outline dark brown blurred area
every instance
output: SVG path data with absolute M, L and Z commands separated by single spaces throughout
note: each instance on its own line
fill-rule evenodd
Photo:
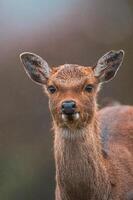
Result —
M 19 54 L 25 51 L 30 51 L 40 55 L 52 66 L 67 63 L 72 63 L 84 65 L 92 65 L 106 52 L 112 50 L 124 49 L 125 53 L 125 59 L 115 79 L 111 82 L 104 85 L 99 98 L 100 106 L 107 99 L 117 100 L 123 104 L 133 104 L 133 47 L 133 0 L 114 0 L 110 1 L 104 0 L 72 0 L 57 0 L 53 1 L 33 0 L 24 0 L 20 2 L 16 0 L 9 1 L 0 0 L 0 89 L 1 93 L 0 98 L 0 200 L 42 200 L 46 199 L 50 200 L 54 200 L 55 174 L 53 151 L 53 134 L 51 130 L 52 125 L 50 115 L 48 109 L 48 102 L 40 86 L 36 85 L 28 79 L 19 60 Z

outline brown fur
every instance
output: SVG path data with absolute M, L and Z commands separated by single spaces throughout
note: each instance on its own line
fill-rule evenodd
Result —
M 130 192 L 133 188 L 133 111 L 133 107 L 119 106 L 109 107 L 97 112 L 97 106 L 95 100 L 98 88 L 96 79 L 92 75 L 92 68 L 74 67 L 68 68 L 63 66 L 57 70 L 51 77 L 48 84 L 55 84 L 59 88 L 60 92 L 54 96 L 51 103 L 56 110 L 53 111 L 54 119 L 54 127 L 55 135 L 54 146 L 56 166 L 56 179 L 57 183 L 56 196 L 57 200 L 101 200 L 126 200 L 128 192 Z M 63 126 L 58 116 L 59 109 L 62 101 L 67 100 L 68 99 L 73 99 L 78 103 L 78 108 L 83 116 L 77 127 L 79 129 L 76 134 L 75 127 L 70 127 L 69 138 L 62 135 L 63 129 L 67 131 L 67 127 Z M 82 94 L 80 90 L 84 81 L 90 84 L 95 84 L 95 88 L 92 94 Z M 89 113 L 90 117 L 84 113 Z M 82 69 L 82 73 L 80 74 L 80 69 Z
M 111 53 L 107 54 L 99 61 L 100 67 L 94 71 L 94 68 L 75 65 L 64 65 L 52 69 L 48 78 L 43 77 L 43 84 L 45 79 L 45 83 L 44 87 L 45 91 L 49 97 L 49 105 L 53 119 L 54 139 L 54 152 L 56 168 L 56 200 L 131 200 L 133 196 L 133 107 L 129 106 L 116 106 L 108 107 L 98 111 L 96 100 L 99 87 L 99 80 L 108 80 L 117 72 L 111 70 L 108 66 L 106 74 L 106 66 L 108 62 L 104 62 L 108 54 L 115 57 L 111 58 L 112 63 L 115 59 L 114 65 L 116 71 L 119 66 L 120 56 L 118 60 L 118 55 L 122 56 L 122 51 L 115 53 L 111 51 Z M 76 111 L 80 117 L 76 120 L 69 120 L 65 121 L 62 116 L 61 108 L 62 102 L 67 101 L 68 100 L 76 101 Z M 32 70 L 38 79 L 39 73 L 38 68 L 32 69 L 30 76 L 32 79 Z M 85 87 L 89 84 L 93 85 L 93 90 L 90 92 L 86 92 Z M 56 88 L 56 92 L 52 94 L 48 89 L 51 85 Z M 36 55 L 27 53 L 22 55 L 22 57 L 28 56 L 30 59 Z M 102 78 L 96 77 L 95 73 L 98 74 L 102 73 Z M 25 64 L 28 70 L 33 66 Z M 45 67 L 43 67 L 43 73 L 45 73 Z
M 93 95 L 88 97 L 85 103 L 85 96 L 78 96 L 76 92 L 76 84 L 78 85 L 77 79 L 73 77 L 79 77 L 74 69 L 73 73 L 72 80 L 70 80 L 70 87 L 66 77 L 69 76 L 66 72 L 67 69 L 65 67 L 66 78 L 62 77 L 67 83 L 67 89 L 64 89 L 64 93 L 58 94 L 57 99 L 54 96 L 54 102 L 57 106 L 61 100 L 68 99 L 73 99 L 78 101 L 81 110 L 87 109 L 87 113 L 91 113 L 91 123 L 86 117 L 87 124 L 84 120 L 81 126 L 84 126 L 80 137 L 74 138 L 62 138 L 62 128 L 59 128 L 58 124 L 54 123 L 55 137 L 54 146 L 56 166 L 56 182 L 57 180 L 56 197 L 57 200 L 86 200 L 90 199 L 95 200 L 125 200 L 128 198 L 128 194 L 133 188 L 133 107 L 118 106 L 106 108 L 97 113 L 97 107 L 94 99 L 96 96 L 97 87 Z M 64 72 L 60 71 L 57 79 L 54 73 L 54 75 L 57 82 L 61 83 L 63 88 L 65 83 L 60 82 L 58 79 Z M 97 84 L 93 78 L 89 79 L 89 83 Z M 91 69 L 88 70 L 89 76 L 91 73 Z M 104 130 L 108 136 L 103 134 Z M 101 136 L 103 143 L 101 143 Z M 67 94 L 67 90 L 70 92 Z M 89 108 L 94 110 L 88 110 Z

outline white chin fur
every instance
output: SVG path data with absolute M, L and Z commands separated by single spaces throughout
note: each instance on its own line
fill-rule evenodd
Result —
M 72 130 L 68 128 L 62 128 L 60 131 L 61 137 L 63 137 L 65 139 L 69 139 L 73 140 L 77 138 L 83 138 L 85 136 L 86 132 L 84 129 L 78 129 Z
M 80 116 L 79 117 L 79 113 L 75 113 L 74 115 L 74 119 L 77 120 L 78 120 Z
M 78 120 L 80 116 L 79 113 L 75 113 L 74 115 L 73 113 L 73 118 L 74 120 Z M 62 120 L 67 121 L 68 120 L 67 115 L 63 114 L 62 115 Z
M 62 114 L 62 120 L 67 121 L 67 116 L 64 114 Z

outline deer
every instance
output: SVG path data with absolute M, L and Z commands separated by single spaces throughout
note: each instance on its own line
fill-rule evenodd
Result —
M 52 118 L 54 137 L 54 155 L 56 171 L 56 180 L 55 199 L 58 200 L 133 200 L 133 106 L 125 105 L 112 105 L 99 109 L 97 102 L 97 96 L 102 84 L 112 80 L 115 76 L 123 61 L 124 55 L 124 50 L 111 50 L 103 55 L 93 66 L 83 66 L 75 64 L 66 64 L 54 67 L 50 67 L 46 61 L 41 57 L 33 53 L 27 52 L 20 53 L 20 58 L 27 74 L 32 81 L 42 86 L 49 99 L 49 106 Z

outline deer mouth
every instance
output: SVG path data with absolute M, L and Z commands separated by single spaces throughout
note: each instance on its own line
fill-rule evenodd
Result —
M 70 122 L 77 121 L 79 119 L 80 115 L 78 112 L 76 112 L 72 114 L 63 114 L 63 112 L 61 116 L 63 121 L 66 122 Z

